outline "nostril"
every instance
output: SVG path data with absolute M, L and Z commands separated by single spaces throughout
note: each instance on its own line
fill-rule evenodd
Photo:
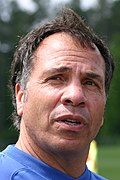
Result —
M 64 101 L 64 104 L 73 104 L 71 100 L 68 99 Z
M 78 103 L 79 102 L 72 102 L 72 101 L 68 99 L 64 101 L 64 105 L 69 105 L 76 106 L 81 105 L 79 106 L 84 107 L 85 106 L 85 102 L 82 101 Z
M 72 101 L 71 100 L 67 100 L 64 102 L 68 103 L 72 103 Z
M 85 102 L 81 102 L 79 105 L 81 106 L 79 107 L 85 107 Z

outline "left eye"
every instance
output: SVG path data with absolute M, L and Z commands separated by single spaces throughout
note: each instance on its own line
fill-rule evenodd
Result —
M 94 81 L 89 80 L 83 83 L 86 85 L 93 86 L 95 86 L 96 85 Z

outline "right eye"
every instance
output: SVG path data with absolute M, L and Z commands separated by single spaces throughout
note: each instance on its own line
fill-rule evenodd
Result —
M 65 82 L 65 77 L 63 75 L 59 74 L 57 75 L 53 75 L 47 78 L 47 82 L 51 83 L 52 84 L 57 84 L 57 85 Z
M 56 75 L 51 77 L 50 76 L 49 80 L 59 80 L 57 81 L 62 80 L 62 77 L 60 75 Z

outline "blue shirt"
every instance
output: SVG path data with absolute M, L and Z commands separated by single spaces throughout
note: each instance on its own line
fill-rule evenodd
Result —
M 100 176 L 89 171 L 87 167 L 86 168 L 85 172 L 78 178 L 74 179 L 76 178 L 71 177 L 64 173 L 48 165 L 43 162 L 24 152 L 20 150 L 13 145 L 9 145 L 5 150 L 0 153 L 0 180 L 106 180 L 106 179 Z

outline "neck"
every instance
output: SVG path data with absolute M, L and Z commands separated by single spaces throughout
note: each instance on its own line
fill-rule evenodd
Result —
M 35 143 L 28 135 L 26 131 L 25 127 L 22 127 L 22 131 L 20 131 L 20 135 L 18 140 L 16 144 L 16 147 L 21 150 L 27 153 L 40 160 L 64 173 L 69 175 L 70 176 L 74 178 L 76 178 L 82 175 L 85 170 L 86 165 L 86 161 L 88 152 L 88 148 L 87 147 L 86 152 L 81 150 L 82 151 L 78 153 L 66 152 L 67 153 L 61 152 L 52 152 L 47 150 L 39 145 L 35 144 Z

